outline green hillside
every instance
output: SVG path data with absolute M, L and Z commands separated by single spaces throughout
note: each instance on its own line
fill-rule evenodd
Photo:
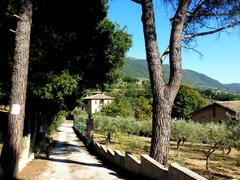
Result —
M 134 77 L 142 79 L 149 79 L 149 74 L 146 60 L 132 59 L 127 59 L 125 65 L 124 72 L 124 76 Z
M 207 76 L 203 74 L 190 70 L 185 70 L 184 68 L 183 73 L 183 78 L 182 82 L 185 83 L 192 85 L 193 87 L 202 88 L 225 88 L 225 86 L 218 81 Z M 149 75 L 147 66 L 147 62 L 145 60 L 141 60 L 132 58 L 128 58 L 126 61 L 124 71 L 124 75 L 126 76 L 135 77 L 141 79 L 149 79 Z M 165 63 L 163 67 L 164 69 L 165 80 L 167 80 L 169 77 L 169 65 L 166 64 Z
M 226 88 L 227 87 L 229 89 L 234 90 L 240 92 L 240 83 L 233 83 L 229 84 L 224 84 Z

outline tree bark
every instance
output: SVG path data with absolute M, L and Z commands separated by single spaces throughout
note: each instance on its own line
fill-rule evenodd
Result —
M 177 142 L 177 157 L 179 154 L 180 146 L 181 140 L 180 138 Z
M 4 176 L 4 178 L 16 178 L 18 171 L 18 165 L 21 152 L 22 140 L 23 134 L 23 130 L 25 114 L 25 106 L 27 86 L 28 65 L 29 59 L 29 54 L 30 38 L 32 18 L 32 5 L 31 0 L 21 0 L 20 9 L 18 17 L 16 33 L 15 41 L 14 64 L 13 66 L 12 83 L 10 102 L 10 109 L 8 123 L 8 129 L 6 141 L 4 143 L 1 156 L 1 160 Z
M 210 170 L 209 169 L 209 164 L 210 154 L 206 156 L 206 171 Z
M 153 108 L 152 131 L 152 136 L 151 143 L 150 156 L 164 165 L 167 165 L 170 141 L 171 127 L 171 116 L 172 106 L 177 93 L 180 86 L 180 82 L 182 77 L 181 50 L 181 38 L 182 32 L 184 28 L 184 23 L 190 1 L 191 0 L 179 0 L 178 8 L 175 15 L 173 19 L 171 35 L 170 40 L 170 59 L 169 57 L 170 65 L 170 76 L 169 83 L 165 86 L 163 74 L 162 60 L 161 60 L 157 43 L 155 20 L 152 0 L 141 0 L 142 10 L 142 19 L 145 42 L 146 53 L 148 65 L 153 96 Z

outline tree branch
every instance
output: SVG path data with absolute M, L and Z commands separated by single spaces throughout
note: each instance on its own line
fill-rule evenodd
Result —
M 190 23 L 201 7 L 207 0 L 203 0 L 199 2 L 195 9 L 191 12 L 189 13 L 191 14 L 185 22 L 184 24 L 184 28 Z M 161 59 L 161 63 L 162 62 L 166 59 L 169 54 L 170 51 L 169 46 L 168 46 L 160 58 Z
M 240 24 L 240 21 L 237 21 L 237 22 L 230 24 L 227 25 L 217 29 L 210 31 L 193 34 L 190 34 L 183 36 L 183 39 L 189 39 L 194 38 L 199 36 L 203 36 L 212 34 L 222 31 L 226 29 L 231 28 L 235 26 Z
M 171 32 L 169 49 L 170 49 L 169 55 L 170 75 L 168 83 L 168 91 L 167 96 L 171 97 L 169 101 L 173 103 L 174 100 L 178 91 L 182 77 L 182 63 L 181 44 L 182 38 L 181 38 L 184 27 L 186 17 L 189 6 L 191 1 L 189 0 L 179 0 L 179 2 L 178 7 L 173 19 Z
M 131 0 L 134 2 L 138 4 L 142 4 L 142 1 L 140 0 Z
M 190 11 L 190 16 L 187 17 L 187 19 L 184 24 L 184 27 L 187 27 L 188 24 L 191 23 L 191 22 L 200 9 L 201 7 L 207 0 L 203 0 L 199 2 L 195 9 L 191 12 Z
M 185 46 L 182 46 L 183 48 L 191 50 L 197 53 L 202 57 L 203 55 L 201 52 L 193 48 Z
M 168 46 L 160 58 L 161 62 L 163 62 L 169 54 L 170 51 L 169 46 Z

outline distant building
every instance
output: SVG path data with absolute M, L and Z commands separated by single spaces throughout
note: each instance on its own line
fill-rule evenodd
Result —
M 193 121 L 203 123 L 212 122 L 216 122 L 221 123 L 229 119 L 229 116 L 233 116 L 238 112 L 240 111 L 240 101 L 220 101 L 209 105 L 199 110 L 192 113 L 192 117 Z
M 85 97 L 86 98 L 83 98 L 85 106 L 86 111 L 90 114 L 93 114 L 100 111 L 101 106 L 104 105 L 111 103 L 114 99 L 114 97 L 108 96 L 106 96 L 103 92 L 99 91 L 95 92 L 94 91 L 93 95 Z

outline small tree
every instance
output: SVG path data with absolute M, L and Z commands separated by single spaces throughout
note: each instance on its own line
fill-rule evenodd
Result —
M 107 116 L 112 116 L 114 117 L 119 116 L 126 117 L 133 116 L 133 113 L 132 106 L 128 100 L 127 98 L 123 97 L 117 97 L 111 104 L 103 105 L 99 114 Z
M 229 147 L 233 146 L 237 148 L 238 149 L 240 149 L 240 112 L 237 112 L 236 116 L 234 117 L 230 117 L 228 123 L 227 121 L 228 137 L 227 142 Z
M 183 120 L 177 120 L 172 122 L 171 131 L 172 132 L 171 136 L 177 143 L 177 156 L 179 153 L 181 141 L 182 143 L 183 145 L 184 143 L 184 142 L 190 138 L 192 134 L 192 130 L 194 126 L 194 123 L 192 122 L 187 122 Z
M 134 110 L 135 118 L 138 120 L 149 120 L 151 119 L 152 111 L 152 106 L 150 104 L 149 100 L 145 98 L 142 96 L 141 96 L 137 99 Z
M 199 143 L 201 143 L 202 151 L 204 154 L 206 158 L 206 170 L 210 169 L 209 168 L 209 163 L 211 155 L 214 153 L 217 148 L 222 147 L 222 145 L 224 141 L 227 137 L 227 130 L 225 125 L 223 124 L 215 124 L 211 123 L 207 124 L 200 124 L 196 123 L 194 130 L 192 132 L 194 136 L 195 141 Z

